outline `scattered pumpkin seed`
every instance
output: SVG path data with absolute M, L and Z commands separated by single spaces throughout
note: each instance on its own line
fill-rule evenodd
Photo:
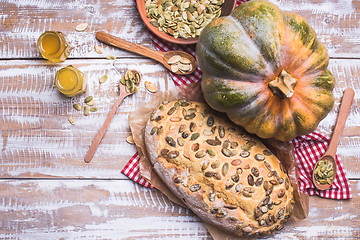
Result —
M 89 101 L 93 100 L 93 96 L 89 96 L 85 98 L 84 101 L 86 103 L 91 102 Z
M 90 110 L 90 112 L 97 112 L 98 111 L 98 107 L 91 107 Z
M 73 107 L 78 111 L 80 111 L 82 108 L 80 104 L 75 103 L 74 105 L 73 103 Z
M 99 54 L 102 54 L 103 52 L 103 48 L 102 47 L 97 45 L 97 46 L 94 47 L 95 51 Z
M 85 104 L 89 105 L 87 106 L 93 106 L 95 103 L 94 99 L 91 100 Z
M 85 30 L 88 26 L 88 24 L 86 23 L 81 23 L 77 25 L 75 29 L 76 31 L 80 32 Z
M 111 60 L 115 60 L 116 58 L 117 57 L 112 55 L 108 55 L 107 54 L 106 59 Z
M 84 115 L 87 116 L 89 115 L 90 111 L 90 110 L 89 106 L 84 106 Z
M 68 120 L 70 124 L 75 125 L 76 123 L 74 118 L 73 117 L 69 117 Z
M 135 144 L 134 139 L 133 141 L 133 136 L 131 135 L 127 137 L 126 140 L 129 144 Z
M 151 82 L 147 81 L 145 81 L 145 84 L 144 82 L 146 89 L 150 92 L 155 93 L 157 92 L 157 88 L 155 84 Z
M 108 76 L 107 75 L 103 75 L 99 80 L 99 81 L 100 84 L 104 83 L 108 80 Z

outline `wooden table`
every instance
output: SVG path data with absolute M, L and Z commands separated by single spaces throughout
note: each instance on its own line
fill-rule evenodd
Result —
M 105 59 L 106 55 L 117 55 L 115 66 L 121 74 L 127 69 L 139 69 L 143 75 L 143 80 L 154 82 L 160 91 L 165 91 L 175 86 L 164 67 L 154 61 L 98 43 L 94 36 L 95 31 L 103 30 L 136 43 L 151 47 L 151 42 L 132 0 L 103 1 L 81 0 L 67 1 L 45 0 L 22 1 L 14 0 L 0 0 L 0 199 L 0 239 L 196 239 L 211 239 L 202 222 L 190 211 L 174 204 L 158 191 L 145 188 L 130 180 L 120 172 L 126 163 L 137 150 L 125 140 L 130 133 L 127 121 L 128 114 L 151 99 L 153 95 L 142 86 L 140 92 L 125 99 L 113 120 L 91 163 L 86 165 L 83 159 L 94 137 L 101 126 L 118 95 L 118 83 L 121 75 L 114 69 L 113 62 Z M 335 122 L 339 101 L 345 88 L 352 87 L 357 92 L 338 150 L 351 182 L 353 199 L 341 201 L 310 197 L 310 216 L 302 221 L 289 223 L 284 230 L 268 238 L 278 239 L 317 238 L 360 239 L 360 99 L 360 2 L 356 0 L 271 0 L 284 10 L 298 13 L 305 17 L 318 34 L 319 39 L 327 47 L 330 57 L 329 67 L 336 79 L 336 86 L 333 92 L 336 100 L 333 110 L 321 123 L 318 129 L 330 131 Z M 42 59 L 36 46 L 37 39 L 44 30 L 55 30 L 63 32 L 74 47 L 68 60 L 59 64 L 53 64 Z M 88 79 L 88 92 L 84 95 L 72 98 L 63 97 L 54 87 L 54 76 L 57 69 L 72 64 L 86 74 Z M 100 110 L 86 117 L 71 107 L 73 103 L 82 102 L 87 95 L 93 95 Z M 83 32 L 76 32 L 74 27 L 83 22 L 89 23 L 89 27 Z M 103 74 L 109 75 L 109 80 L 101 86 L 98 81 Z M 94 49 L 95 44 L 103 46 L 104 54 L 97 54 Z M 74 116 L 77 126 L 69 125 L 68 116 Z

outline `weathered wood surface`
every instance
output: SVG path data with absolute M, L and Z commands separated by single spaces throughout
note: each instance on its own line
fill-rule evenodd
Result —
M 144 81 L 150 81 L 155 83 L 161 92 L 175 86 L 161 65 L 151 60 L 135 59 L 121 59 L 114 62 L 121 74 L 127 69 L 137 69 L 143 74 L 141 91 L 125 99 L 112 122 L 91 163 L 85 164 L 83 159 L 94 137 L 100 128 L 118 95 L 118 82 L 121 76 L 115 69 L 113 61 L 105 60 L 69 60 L 64 63 L 55 65 L 42 61 L 14 60 L 0 61 L 0 124 L 2 149 L 0 153 L 0 162 L 1 166 L 0 177 L 39 177 L 124 178 L 119 172 L 135 152 L 135 147 L 127 143 L 125 139 L 130 133 L 127 121 L 128 113 L 150 100 L 153 94 L 148 92 L 143 85 Z M 359 96 L 357 93 L 337 152 L 342 158 L 350 178 L 360 178 L 360 171 L 355 167 L 359 165 L 360 126 Z M 348 60 L 339 59 L 330 61 L 330 69 L 337 80 L 336 87 L 334 93 L 336 100 L 335 107 L 327 117 L 323 120 L 319 129 L 330 132 L 336 120 L 338 107 L 343 90 L 347 87 L 353 87 L 356 91 L 360 91 L 360 60 Z M 53 84 L 55 71 L 69 64 L 76 66 L 87 75 L 89 88 L 86 95 L 69 99 L 58 93 Z M 87 95 L 93 95 L 100 110 L 87 117 L 73 108 L 72 104 L 77 102 L 81 103 Z M 109 80 L 101 86 L 97 80 L 105 74 L 109 75 Z M 70 115 L 76 119 L 76 126 L 72 126 L 67 120 Z
M 0 199 L 0 238 L 10 237 L 28 239 L 60 239 L 61 237 L 75 239 L 211 239 L 202 222 L 192 212 L 173 203 L 163 194 L 155 190 L 151 190 L 129 181 L 121 180 L 102 181 L 90 180 L 33 180 L 29 181 L 7 180 L 0 180 L 0 189 L 2 195 Z M 332 238 L 341 239 L 358 239 L 360 235 L 360 221 L 358 209 L 360 208 L 360 182 L 352 181 L 354 200 L 335 201 L 311 196 L 310 212 L 309 217 L 302 221 L 290 221 L 282 231 L 272 236 L 262 237 L 262 239 L 328 239 Z M 358 211 L 349 211 L 351 208 Z
M 101 1 L 83 0 L 68 1 L 50 0 L 0 0 L 0 239 L 191 239 L 211 239 L 201 221 L 188 210 L 175 205 L 159 192 L 139 186 L 119 172 L 136 150 L 134 146 L 127 144 L 125 138 L 130 134 L 127 119 L 129 113 L 152 99 L 153 95 L 142 86 L 140 92 L 124 100 L 91 163 L 86 165 L 82 159 L 118 95 L 117 85 L 122 72 L 129 68 L 141 70 L 144 81 L 153 81 L 161 92 L 174 86 L 167 72 L 160 64 L 125 51 L 106 46 L 96 41 L 94 33 L 99 30 L 103 30 L 132 42 L 152 47 L 150 39 L 138 14 L 133 0 Z M 355 89 L 355 98 L 338 149 L 348 175 L 352 181 L 353 200 L 337 201 L 314 197 L 310 197 L 310 216 L 301 222 L 292 222 L 282 231 L 267 239 L 360 239 L 360 233 L 360 110 L 360 29 L 360 1 L 353 0 L 270 0 L 286 11 L 293 11 L 304 16 L 313 27 L 328 50 L 331 59 L 329 67 L 337 80 L 334 95 L 336 100 L 334 108 L 317 129 L 330 132 L 335 122 L 342 92 L 347 86 Z M 42 60 L 36 46 L 37 39 L 44 30 L 56 30 L 64 32 L 73 47 L 70 57 L 65 63 L 55 64 Z M 69 99 L 59 94 L 53 84 L 55 71 L 70 64 L 75 65 L 88 76 L 89 89 L 86 95 Z M 73 103 L 82 101 L 87 95 L 93 95 L 100 110 L 87 117 L 71 108 Z M 75 26 L 83 22 L 90 24 L 85 32 L 75 32 Z M 109 54 L 117 56 L 115 64 L 120 72 L 116 72 L 111 61 L 104 59 Z M 110 77 L 104 85 L 99 85 L 98 80 L 104 73 Z M 72 115 L 78 123 L 72 127 L 66 119 Z M 103 46 L 104 54 L 97 54 L 94 49 L 95 45 Z
M 87 61 L 79 60 L 66 61 L 65 63 L 53 65 L 42 61 L 7 61 L 0 65 L 0 126 L 1 134 L 0 141 L 1 145 L 0 158 L 0 177 L 40 177 L 125 178 L 120 172 L 127 162 L 136 151 L 135 147 L 126 142 L 126 137 L 130 135 L 130 131 L 128 123 L 128 114 L 150 100 L 154 94 L 146 90 L 143 82 L 148 81 L 155 83 L 159 91 L 165 91 L 174 86 L 173 82 L 168 80 L 168 74 L 161 65 L 151 60 L 135 59 L 123 59 L 114 61 L 104 60 Z M 127 69 L 138 69 L 142 75 L 141 88 L 139 92 L 124 99 L 109 127 L 90 164 L 85 163 L 83 159 L 99 129 L 102 125 L 118 96 L 119 92 L 118 88 L 119 80 Z M 68 98 L 61 95 L 54 86 L 54 75 L 56 70 L 70 64 L 74 65 L 88 77 L 88 89 L 86 94 L 72 98 Z M 78 111 L 73 108 L 73 103 L 83 104 L 85 96 L 93 96 L 99 111 L 92 113 L 88 116 L 84 116 L 83 111 Z M 105 74 L 109 76 L 108 81 L 99 85 L 99 78 Z M 68 121 L 69 116 L 75 117 L 76 125 L 71 125 Z
M 103 30 L 133 42 L 150 46 L 150 41 L 144 30 L 144 25 L 141 21 L 133 0 L 127 0 L 109 1 L 105 0 L 97 1 L 88 0 L 80 1 L 38 0 L 29 1 L 9 0 L 0 0 L 0 58 L 39 58 L 40 55 L 36 47 L 37 38 L 46 30 L 50 29 L 60 31 L 66 34 L 74 47 L 70 57 L 75 58 L 98 58 L 99 54 L 95 52 L 93 46 L 96 42 L 94 34 L 95 31 Z M 320 0 L 270 0 L 286 11 L 292 11 L 302 15 L 313 27 L 328 50 L 330 57 L 342 57 L 353 58 L 360 57 L 360 36 L 359 32 L 360 24 L 360 3 L 356 0 L 332 0 L 328 1 Z M 112 47 L 105 47 L 105 54 L 111 52 L 119 56 L 132 56 L 134 55 L 121 50 L 116 50 Z M 91 26 L 84 32 L 75 32 L 75 26 L 82 22 L 87 22 Z

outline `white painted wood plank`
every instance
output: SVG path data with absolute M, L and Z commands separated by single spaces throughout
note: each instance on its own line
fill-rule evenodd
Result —
M 37 38 L 46 30 L 54 30 L 64 32 L 74 48 L 70 56 L 72 58 L 97 58 L 110 53 L 119 56 L 133 57 L 133 54 L 104 45 L 105 53 L 101 56 L 94 51 L 94 46 L 98 44 L 94 36 L 95 31 L 103 30 L 133 42 L 148 46 L 152 46 L 150 39 L 136 9 L 134 1 L 130 0 L 104 1 L 95 2 L 90 0 L 76 1 L 41 0 L 25 1 L 8 0 L 1 2 L 3 6 L 0 10 L 0 58 L 39 58 L 40 55 L 36 47 Z M 333 0 L 329 1 L 321 0 L 312 1 L 306 0 L 270 0 L 285 11 L 293 11 L 305 17 L 317 33 L 320 40 L 328 50 L 330 57 L 335 58 L 360 58 L 360 53 L 360 7 L 358 1 L 346 0 Z M 75 26 L 82 22 L 86 22 L 90 25 L 85 32 L 75 32 Z
M 64 1 L 52 0 L 43 0 L 25 1 L 9 0 L 4 2 L 0 2 L 2 6 L 0 9 L 0 58 L 40 58 L 41 56 L 37 48 L 36 43 L 39 36 L 45 31 L 60 31 L 65 34 L 67 40 L 73 48 L 69 58 L 95 58 L 104 57 L 108 54 L 112 54 L 118 56 L 136 56 L 130 53 L 100 44 L 95 38 L 95 32 L 102 30 L 123 38 L 129 41 L 151 47 L 152 45 L 148 35 L 145 31 L 145 26 L 141 20 L 135 5 L 134 1 L 119 0 L 117 1 L 77 1 L 68 0 Z M 83 22 L 89 23 L 89 27 L 83 32 L 76 32 L 74 27 Z M 99 54 L 95 52 L 94 45 L 101 45 L 104 49 L 104 54 Z
M 0 158 L 0 176 L 33 177 L 38 176 L 49 177 L 124 178 L 120 171 L 136 151 L 135 147 L 126 142 L 126 138 L 130 133 L 128 122 L 128 114 L 152 99 L 154 94 L 147 91 L 144 85 L 145 80 L 155 83 L 160 93 L 175 86 L 164 67 L 154 61 L 145 59 L 127 60 L 115 60 L 115 65 L 120 74 L 114 68 L 113 61 L 103 60 L 86 61 L 78 60 L 56 65 L 46 64 L 40 61 L 8 61 L 0 63 L 0 141 L 1 145 Z M 109 111 L 118 97 L 118 85 L 121 77 L 127 69 L 138 69 L 142 75 L 141 89 L 138 93 L 125 98 L 112 121 L 106 134 L 90 164 L 86 164 L 83 159 L 93 139 L 105 120 Z M 54 81 L 55 71 L 71 63 L 86 74 L 88 81 L 88 90 L 86 94 L 72 98 L 63 97 L 54 87 Z M 77 111 L 72 107 L 73 103 L 83 103 L 84 98 L 90 95 L 94 96 L 99 111 L 84 117 L 82 111 Z M 108 81 L 100 85 L 98 81 L 106 73 L 109 77 Z M 72 126 L 67 120 L 70 115 L 76 119 L 76 126 Z
M 174 204 L 158 191 L 145 188 L 128 180 L 107 181 L 99 180 L 0 180 L 0 239 L 9 237 L 25 239 L 172 239 L 211 239 L 201 221 L 188 210 Z M 314 239 L 318 238 L 355 239 L 360 236 L 360 182 L 352 181 L 354 199 L 346 201 L 338 201 L 314 197 L 310 197 L 310 213 L 308 218 L 297 222 L 290 221 L 283 230 L 273 235 L 261 239 Z
M 112 123 L 95 156 L 94 160 L 90 165 L 83 162 L 83 158 L 93 138 L 105 119 L 118 95 L 117 84 L 121 75 L 115 71 L 111 60 L 71 60 L 61 64 L 51 64 L 41 61 L 28 61 L 16 60 L 14 61 L 0 61 L 0 138 L 1 148 L 0 155 L 1 177 L 72 177 L 125 178 L 120 173 L 121 169 L 136 151 L 135 147 L 126 143 L 125 138 L 130 134 L 127 122 L 127 117 L 129 113 L 151 99 L 153 95 L 146 90 L 143 85 L 140 92 L 130 97 L 125 99 Z M 350 178 L 360 178 L 360 174 L 358 166 L 360 161 L 360 113 L 359 109 L 360 75 L 360 60 L 338 60 L 331 60 L 329 69 L 333 72 L 337 82 L 334 94 L 336 100 L 335 107 L 321 123 L 318 129 L 330 132 L 335 122 L 342 92 L 347 87 L 353 87 L 356 92 L 354 102 L 338 150 Z M 53 83 L 56 70 L 69 64 L 76 66 L 87 75 L 89 89 L 86 95 L 69 99 L 61 95 L 54 87 Z M 122 73 L 127 69 L 138 69 L 143 75 L 143 81 L 151 81 L 157 84 L 158 89 L 162 91 L 174 87 L 172 80 L 161 65 L 151 60 L 143 59 L 130 60 L 125 58 L 114 62 Z M 80 112 L 75 111 L 71 105 L 75 102 L 82 102 L 87 95 L 93 95 L 100 110 L 96 113 L 86 117 Z M 98 85 L 98 79 L 105 74 L 109 75 L 109 80 L 102 85 Z M 66 122 L 69 115 L 74 117 L 77 123 L 75 127 Z

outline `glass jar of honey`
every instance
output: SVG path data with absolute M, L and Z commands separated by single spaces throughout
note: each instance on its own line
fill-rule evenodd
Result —
M 71 48 L 70 47 L 66 41 L 63 33 L 59 32 L 51 31 L 45 31 L 39 38 L 37 44 L 39 50 L 43 58 L 48 60 L 52 62 L 61 62 L 65 61 L 68 56 L 69 56 Z
M 58 90 L 63 94 L 68 97 L 73 97 L 73 96 L 81 94 L 85 92 L 87 87 L 86 78 L 84 74 L 76 68 L 71 65 L 68 66 L 63 68 L 57 71 L 55 78 L 55 85 Z

